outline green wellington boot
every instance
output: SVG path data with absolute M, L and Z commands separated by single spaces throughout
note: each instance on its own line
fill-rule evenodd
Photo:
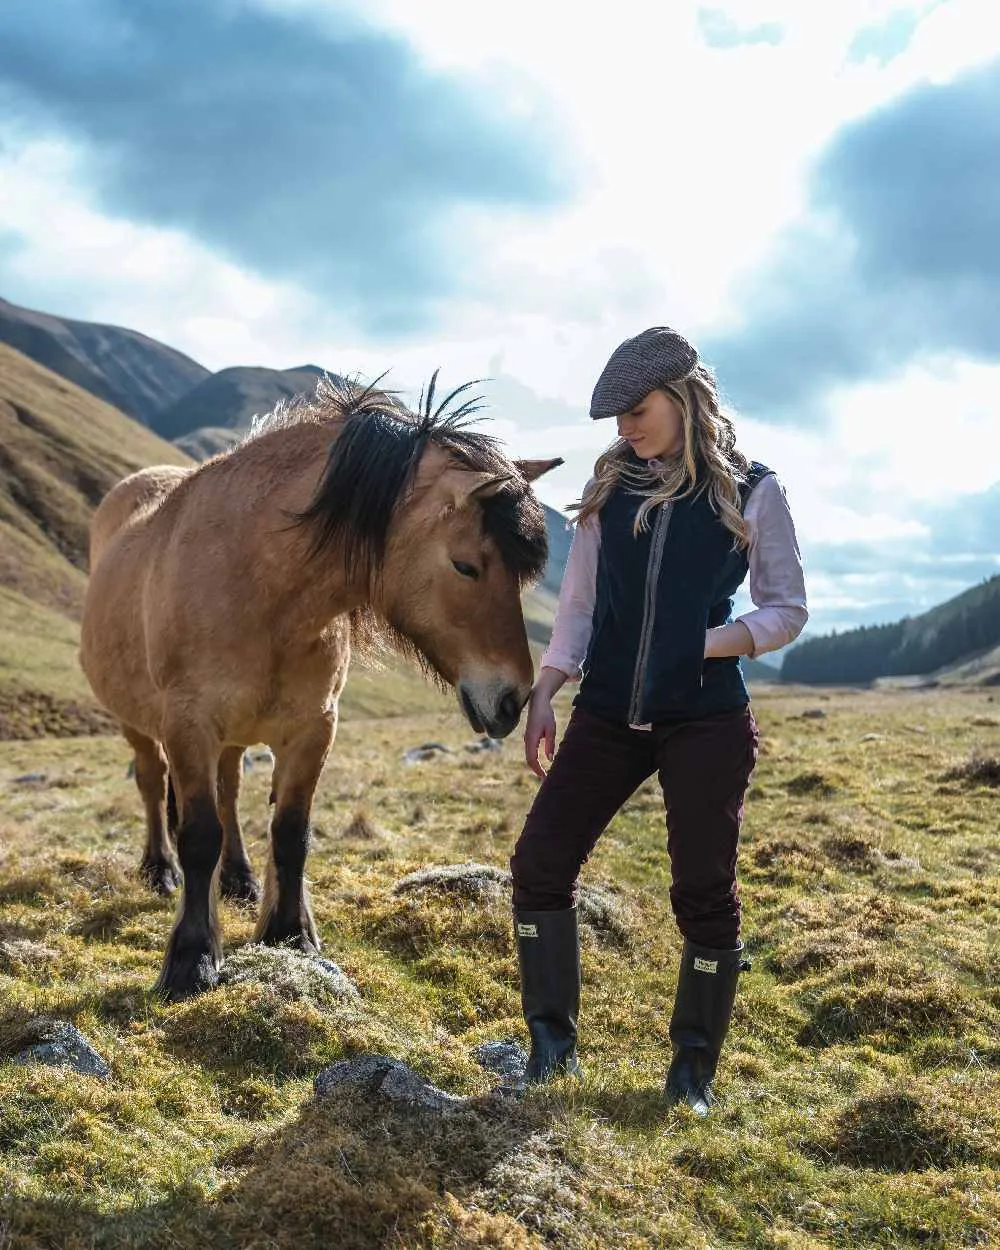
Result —
M 559 1072 L 574 1074 L 580 1070 L 576 1054 L 577 1021 L 581 981 L 577 910 L 573 908 L 553 911 L 513 911 L 520 969 L 522 1007 L 531 1040 L 530 1055 L 524 1078 L 526 1084 L 543 1083 Z
M 665 1094 L 669 1103 L 686 1102 L 699 1116 L 707 1116 L 713 1101 L 711 1086 L 732 1015 L 739 972 L 751 966 L 745 958 L 742 945 L 734 950 L 721 950 L 699 946 L 685 939 L 682 954 L 674 1008 L 669 1030 L 673 1048 L 673 1056 L 666 1079 Z

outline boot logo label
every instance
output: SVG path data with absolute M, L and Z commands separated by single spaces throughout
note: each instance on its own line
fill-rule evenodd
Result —
M 538 937 L 537 926 L 534 924 L 518 923 L 517 927 L 518 935 L 522 937 Z
M 693 961 L 694 970 L 716 974 L 718 969 L 718 960 L 710 960 L 699 957 L 695 957 Z

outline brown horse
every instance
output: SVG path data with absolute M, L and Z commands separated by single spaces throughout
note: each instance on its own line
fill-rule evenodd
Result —
M 543 511 L 529 484 L 560 460 L 512 462 L 491 438 L 469 428 L 470 402 L 453 404 L 462 386 L 433 411 L 434 381 L 418 414 L 408 411 L 391 393 L 327 378 L 318 385 L 315 400 L 273 412 L 235 449 L 191 470 L 156 468 L 134 475 L 113 489 L 94 515 L 92 565 L 82 624 L 81 663 L 98 698 L 119 720 L 136 756 L 136 778 L 148 813 L 144 872 L 163 889 L 181 872 L 184 893 L 156 988 L 167 998 L 181 998 L 215 984 L 222 949 L 213 893 L 221 854 L 223 879 L 250 894 L 253 880 L 236 817 L 242 751 L 264 741 L 275 754 L 268 864 L 255 939 L 311 952 L 320 947 L 303 877 L 314 791 L 332 744 L 352 644 L 388 641 L 415 656 L 430 675 L 455 688 L 472 728 L 498 738 L 515 728 L 534 677 L 520 601 L 521 587 L 541 574 L 548 551 Z M 176 788 L 179 821 L 174 854 L 166 825 L 168 778 Z

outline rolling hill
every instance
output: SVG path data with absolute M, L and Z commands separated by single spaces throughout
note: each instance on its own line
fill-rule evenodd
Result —
M 874 681 L 920 678 L 937 681 L 1000 685 L 1000 575 L 994 576 L 920 615 L 884 625 L 866 627 L 808 639 L 786 655 L 781 671 L 781 681 L 817 684 L 867 684 Z

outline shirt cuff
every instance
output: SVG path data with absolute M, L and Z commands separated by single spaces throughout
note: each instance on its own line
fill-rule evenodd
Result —
M 568 681 L 577 682 L 581 679 L 580 664 L 574 664 L 569 657 L 552 652 L 546 651 L 542 656 L 539 662 L 539 669 L 547 667 L 559 670 L 565 675 Z

